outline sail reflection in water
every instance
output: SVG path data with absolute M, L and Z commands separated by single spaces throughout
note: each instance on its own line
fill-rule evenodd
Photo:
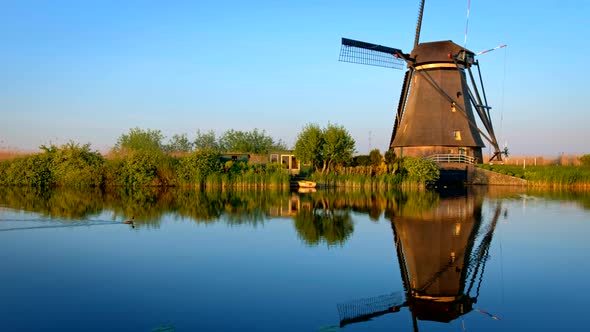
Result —
M 482 213 L 483 196 L 477 195 L 441 196 L 439 202 L 430 207 L 423 207 L 411 201 L 402 202 L 390 212 L 390 216 L 399 266 L 406 294 L 400 292 L 338 304 L 341 326 L 370 319 L 387 313 L 398 312 L 403 307 L 408 307 L 411 313 L 414 329 L 418 332 L 418 320 L 442 322 L 450 322 L 474 309 L 495 319 L 500 318 L 475 307 L 489 254 L 489 250 L 495 228 L 501 213 L 501 206 L 498 202 L 491 217 L 483 218 Z

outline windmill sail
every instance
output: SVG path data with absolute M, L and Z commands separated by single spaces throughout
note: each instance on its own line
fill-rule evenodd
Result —
M 340 52 L 339 61 L 344 62 L 354 63 L 397 69 L 402 69 L 405 63 L 403 59 L 404 55 L 401 50 L 384 46 L 354 40 L 345 38 L 342 38 L 342 44 Z
M 416 30 L 415 34 L 414 47 L 418 46 L 419 42 L 420 35 L 422 22 L 424 7 L 425 0 L 421 0 L 419 8 L 419 14 L 418 16 Z
M 397 312 L 404 305 L 404 298 L 402 292 L 395 292 L 390 294 L 355 300 L 350 302 L 338 304 L 337 306 L 340 319 L 340 328 L 348 324 L 371 320 L 369 319 L 393 312 Z

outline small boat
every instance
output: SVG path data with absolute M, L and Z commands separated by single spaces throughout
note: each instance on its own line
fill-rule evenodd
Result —
M 298 183 L 299 188 L 315 188 L 316 186 L 316 182 L 304 180 L 299 180 Z

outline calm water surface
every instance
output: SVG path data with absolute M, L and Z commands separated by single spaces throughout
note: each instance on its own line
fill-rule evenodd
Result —
M 468 191 L 407 193 L 395 192 L 381 194 L 319 191 L 314 193 L 268 192 L 117 192 L 37 191 L 0 188 L 0 331 L 468 331 L 590 331 L 588 307 L 590 271 L 588 256 L 590 245 L 590 198 L 588 194 L 538 193 L 478 188 Z M 133 224 L 122 223 L 133 218 Z

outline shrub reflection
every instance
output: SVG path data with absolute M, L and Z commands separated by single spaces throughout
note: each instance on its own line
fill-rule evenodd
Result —
M 245 224 L 255 226 L 280 218 L 292 219 L 298 235 L 302 241 L 309 245 L 325 244 L 329 246 L 344 244 L 354 231 L 353 214 L 367 215 L 369 220 L 377 221 L 381 218 L 391 218 L 397 215 L 418 216 L 431 210 L 439 205 L 439 194 L 431 191 L 406 192 L 394 191 L 380 193 L 374 192 L 324 190 L 302 194 L 281 190 L 229 190 L 203 191 L 172 188 L 164 190 L 160 188 L 120 189 L 108 191 L 92 190 L 56 189 L 44 191 L 28 187 L 0 187 L 0 205 L 19 210 L 36 213 L 52 219 L 58 219 L 62 222 L 90 220 L 101 214 L 109 216 L 114 221 L 134 220 L 136 228 L 158 228 L 164 217 L 190 220 L 196 223 L 225 223 L 229 225 Z

